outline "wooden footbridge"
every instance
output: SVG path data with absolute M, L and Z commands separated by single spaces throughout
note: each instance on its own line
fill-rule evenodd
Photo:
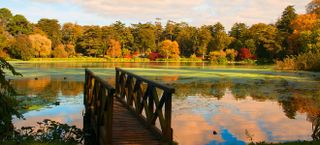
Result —
M 85 71 L 84 99 L 85 111 L 84 120 L 85 140 L 85 144 L 92 145 L 123 145 L 127 144 L 144 145 L 148 145 L 171 144 L 173 140 L 173 131 L 171 127 L 172 95 L 175 91 L 174 88 L 149 80 L 119 68 L 116 68 L 116 78 L 115 89 L 105 81 L 94 74 L 94 73 L 87 69 Z

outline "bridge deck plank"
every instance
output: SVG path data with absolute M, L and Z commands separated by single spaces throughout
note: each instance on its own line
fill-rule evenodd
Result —
M 114 101 L 113 112 L 113 116 L 112 139 L 112 143 L 115 145 L 130 145 L 160 145 L 161 141 L 152 134 L 148 129 L 144 127 L 132 113 L 121 103 L 115 99 Z

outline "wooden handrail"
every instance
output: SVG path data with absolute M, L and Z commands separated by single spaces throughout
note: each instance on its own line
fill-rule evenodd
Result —
M 137 115 L 138 119 L 150 129 L 154 133 L 160 138 L 166 142 L 172 142 L 173 138 L 173 133 L 171 125 L 172 105 L 172 95 L 175 91 L 175 89 L 169 86 L 152 81 L 132 73 L 124 70 L 120 68 L 116 68 L 116 95 L 119 100 L 129 108 L 133 113 Z M 160 127 L 155 126 L 158 119 Z
M 89 141 L 85 144 L 104 145 L 108 145 L 112 143 L 112 128 L 113 106 L 113 101 L 115 90 L 114 88 L 110 86 L 107 82 L 98 77 L 92 72 L 86 68 L 85 73 L 84 96 L 85 113 L 84 120 L 84 129 L 90 133 L 90 137 L 85 141 Z

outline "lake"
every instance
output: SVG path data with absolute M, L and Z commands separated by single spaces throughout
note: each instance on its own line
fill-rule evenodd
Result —
M 245 144 L 252 141 L 282 142 L 298 140 L 312 140 L 313 126 L 320 125 L 320 73 L 304 72 L 285 72 L 272 70 L 272 66 L 218 66 L 205 63 L 60 63 L 56 63 L 13 63 L 16 70 L 24 75 L 24 77 L 11 77 L 13 85 L 19 94 L 18 99 L 22 101 L 24 107 L 23 114 L 26 120 L 15 119 L 13 124 L 17 127 L 34 125 L 46 118 L 76 126 L 82 129 L 83 93 L 84 69 L 89 68 L 99 76 L 100 76 L 114 86 L 115 66 L 120 67 L 150 79 L 170 85 L 177 89 L 173 97 L 173 104 L 172 125 L 174 132 L 174 140 L 183 145 Z

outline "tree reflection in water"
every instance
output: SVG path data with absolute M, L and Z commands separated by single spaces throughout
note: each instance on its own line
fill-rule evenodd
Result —
M 320 85 L 309 86 L 305 87 L 306 85 L 301 82 L 290 83 L 283 79 L 265 80 L 258 79 L 254 80 L 250 80 L 245 82 L 234 82 L 233 80 L 223 79 L 219 79 L 221 80 L 210 82 L 196 82 L 182 83 L 176 82 L 171 84 L 176 88 L 175 97 L 179 99 L 184 99 L 190 96 L 197 96 L 205 98 L 217 98 L 217 100 L 222 99 L 225 95 L 227 90 L 231 90 L 230 91 L 235 100 L 243 100 L 247 98 L 251 98 L 256 101 L 261 102 L 268 101 L 274 101 L 278 102 L 282 109 L 286 117 L 290 119 L 295 119 L 297 115 L 297 112 L 301 113 L 305 113 L 307 115 L 308 121 L 312 123 L 312 138 L 315 140 L 320 140 L 320 90 Z
M 313 85 L 312 88 L 302 87 L 307 85 L 300 82 L 290 83 L 285 80 L 279 79 L 248 79 L 244 81 L 233 80 L 225 78 L 224 79 L 203 81 L 197 81 L 187 80 L 181 77 L 176 76 L 159 76 L 152 78 L 156 80 L 160 80 L 164 83 L 168 83 L 177 89 L 174 98 L 183 100 L 190 96 L 197 96 L 208 99 L 213 98 L 220 100 L 224 97 L 226 93 L 230 92 L 235 100 L 244 100 L 250 98 L 255 101 L 261 102 L 268 101 L 278 102 L 287 118 L 291 119 L 295 119 L 298 113 L 306 113 L 308 117 L 308 121 L 312 123 L 313 129 L 312 139 L 320 140 L 320 124 L 320 115 L 320 102 L 319 97 L 320 91 L 314 91 L 316 90 L 320 90 L 320 85 Z M 71 96 L 75 96 L 81 94 L 83 89 L 83 82 L 70 80 L 65 80 L 62 78 L 41 77 L 37 80 L 31 79 L 26 79 L 14 80 L 12 83 L 20 94 L 30 97 L 34 100 L 34 98 L 40 98 L 47 101 L 41 102 L 44 105 L 55 102 L 58 96 L 61 95 L 66 97 Z M 114 78 L 109 77 L 105 79 L 111 84 L 114 84 Z
M 22 100 L 23 108 L 27 109 L 31 107 L 31 105 L 44 106 L 56 102 L 60 94 L 65 97 L 71 97 L 76 96 L 82 93 L 83 89 L 83 82 L 76 81 L 70 80 L 66 80 L 62 78 L 60 79 L 48 77 L 41 77 L 37 79 L 38 80 L 28 78 L 26 79 L 22 79 L 14 80 L 12 81 L 12 85 L 17 91 L 20 97 L 20 100 Z

